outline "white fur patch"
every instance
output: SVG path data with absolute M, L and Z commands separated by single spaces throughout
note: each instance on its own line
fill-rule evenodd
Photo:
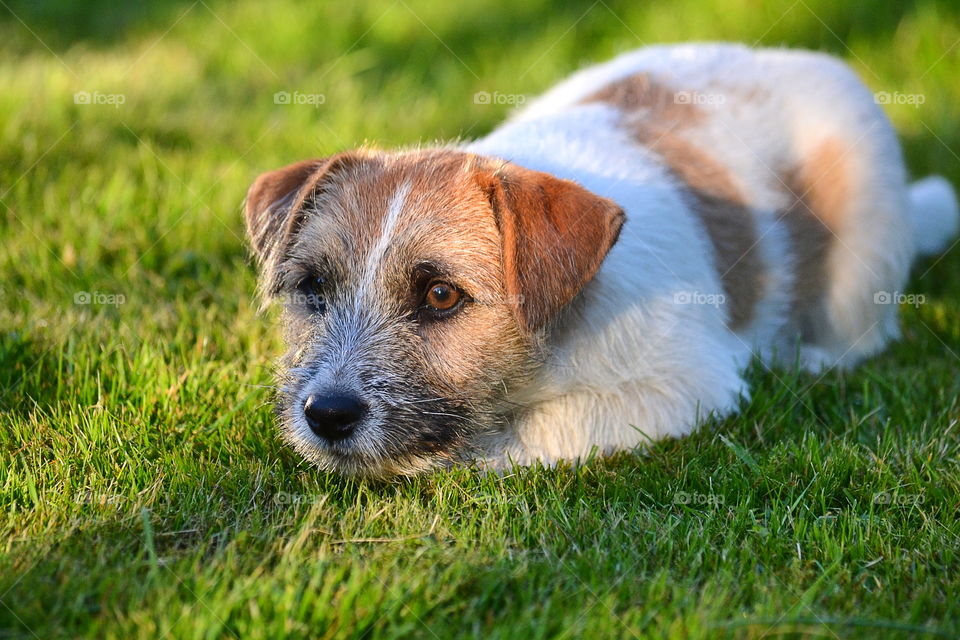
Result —
M 387 251 L 394 239 L 394 234 L 411 188 L 410 181 L 403 181 L 392 196 L 385 214 L 381 223 L 380 234 L 376 243 L 369 252 L 366 257 L 360 288 L 361 295 L 356 299 L 363 300 L 365 294 L 375 282 L 376 275 Z

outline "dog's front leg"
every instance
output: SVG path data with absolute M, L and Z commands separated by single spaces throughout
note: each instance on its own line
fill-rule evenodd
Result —
M 712 415 L 727 415 L 737 409 L 744 385 L 737 375 L 737 384 L 729 384 L 723 389 L 703 390 L 703 395 L 691 394 L 689 388 L 657 388 L 637 382 L 626 383 L 609 391 L 578 390 L 533 405 L 507 430 L 489 437 L 483 444 L 483 451 L 477 462 L 480 467 L 499 471 L 511 469 L 515 465 L 529 465 L 539 462 L 546 465 L 553 465 L 561 461 L 581 461 L 594 454 L 605 454 L 617 450 L 641 447 L 666 437 L 678 437 L 688 434 L 701 422 Z

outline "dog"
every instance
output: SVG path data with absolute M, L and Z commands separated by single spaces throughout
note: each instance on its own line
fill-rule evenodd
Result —
M 707 417 L 732 415 L 750 395 L 742 373 L 754 357 L 768 366 L 801 367 L 809 371 L 851 367 L 898 337 L 897 308 L 913 259 L 942 249 L 957 230 L 957 202 L 950 184 L 937 176 L 909 185 L 896 135 L 873 95 L 842 62 L 814 52 L 696 44 L 643 48 L 577 73 L 535 100 L 486 137 L 472 142 L 388 152 L 365 148 L 293 164 L 257 177 L 246 196 L 245 218 L 265 300 L 281 300 L 289 351 L 280 362 L 278 410 L 286 439 L 306 458 L 328 471 L 384 478 L 469 462 L 485 469 L 574 461 L 689 433 Z

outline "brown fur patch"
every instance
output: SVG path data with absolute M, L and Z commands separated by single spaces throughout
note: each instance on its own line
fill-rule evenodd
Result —
M 641 73 L 610 84 L 584 99 L 583 103 L 602 102 L 614 105 L 623 112 L 624 125 L 628 127 L 639 142 L 659 155 L 686 189 L 692 209 L 705 229 L 714 248 L 715 264 L 728 299 L 729 325 L 733 330 L 744 328 L 750 324 L 765 286 L 765 267 L 757 245 L 758 236 L 754 219 L 729 170 L 686 138 L 684 132 L 705 117 L 701 107 L 677 100 L 677 92 Z
M 811 212 L 830 230 L 837 231 L 842 223 L 843 216 L 850 197 L 850 170 L 846 157 L 849 149 L 838 140 L 830 138 L 819 145 L 804 161 L 799 179 L 808 191 L 805 197 L 809 200 Z
M 792 316 L 798 320 L 801 334 L 807 341 L 816 341 L 828 284 L 827 266 L 829 253 L 834 243 L 834 235 L 842 222 L 849 195 L 849 168 L 843 159 L 845 149 L 839 141 L 828 139 L 811 154 L 802 165 L 784 172 L 780 178 L 790 198 L 780 217 L 788 230 L 795 261 L 792 303 Z
M 572 300 L 595 274 L 607 253 L 616 241 L 624 220 L 624 212 L 616 203 L 596 195 L 573 182 L 513 165 L 477 169 L 476 178 L 490 200 L 502 235 L 502 250 L 505 284 L 508 295 L 518 303 L 516 307 L 521 324 L 528 331 L 539 329 Z
M 638 73 L 610 83 L 583 99 L 582 103 L 602 102 L 616 106 L 629 118 L 646 120 L 644 128 L 654 128 L 667 130 L 696 123 L 703 118 L 702 110 L 694 104 L 678 100 L 678 93 L 663 83 L 655 81 L 646 73 Z M 634 120 L 631 124 L 640 124 Z

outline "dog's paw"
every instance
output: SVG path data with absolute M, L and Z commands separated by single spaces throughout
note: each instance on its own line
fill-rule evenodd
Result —
M 799 358 L 799 366 L 804 371 L 813 374 L 818 374 L 823 373 L 837 365 L 837 360 L 828 350 L 812 345 L 804 345 L 800 347 Z

